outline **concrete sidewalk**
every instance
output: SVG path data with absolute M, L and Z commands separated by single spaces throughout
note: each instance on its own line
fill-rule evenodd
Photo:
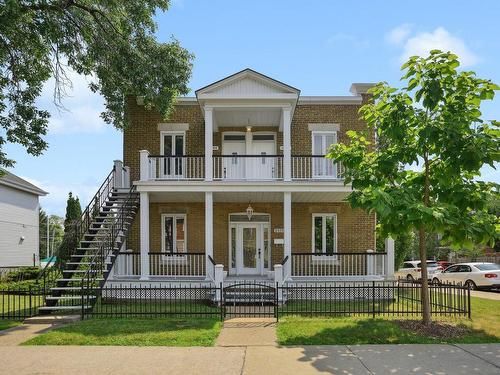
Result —
M 500 344 L 495 344 L 482 345 L 399 345 L 323 346 L 280 347 L 274 346 L 223 347 L 202 348 L 198 347 L 184 348 L 159 347 L 51 346 L 32 347 L 10 346 L 0 347 L 1 373 L 21 375 L 26 374 L 65 374 L 69 373 L 86 374 L 130 374 L 209 375 L 213 374 L 236 375 L 249 375 L 352 374 L 356 375 L 373 374 L 385 375 L 390 374 L 452 375 L 467 374 L 496 375 L 500 374 Z

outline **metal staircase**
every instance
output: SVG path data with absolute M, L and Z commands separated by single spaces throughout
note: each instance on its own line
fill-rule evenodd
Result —
M 64 260 L 58 260 L 59 264 L 46 266 L 61 270 L 60 276 L 55 282 L 55 286 L 51 287 L 44 306 L 39 309 L 41 314 L 46 314 L 54 312 L 77 313 L 90 310 L 96 302 L 100 292 L 112 268 L 118 253 L 124 244 L 129 230 L 133 222 L 139 206 L 139 196 L 134 187 L 128 188 L 128 181 L 124 181 L 124 172 L 116 169 L 121 168 L 121 162 L 118 168 L 116 164 L 92 200 L 83 213 L 81 218 L 74 226 L 74 245 L 66 256 Z M 42 271 L 50 272 L 47 268 Z

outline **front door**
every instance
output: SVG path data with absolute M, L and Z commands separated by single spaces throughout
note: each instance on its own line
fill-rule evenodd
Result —
M 255 224 L 239 224 L 240 236 L 240 245 L 241 249 L 237 252 L 240 254 L 240 274 L 256 274 L 260 273 L 261 246 L 259 225 Z

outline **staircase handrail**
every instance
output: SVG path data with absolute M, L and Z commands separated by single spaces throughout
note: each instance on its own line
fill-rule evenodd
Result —
M 80 242 L 82 237 L 88 230 L 90 226 L 91 220 L 95 215 L 91 216 L 91 213 L 99 212 L 110 193 L 114 187 L 115 171 L 115 165 L 113 167 L 83 212 L 79 220 L 71 225 L 75 227 L 76 244 L 74 251 Z M 42 279 L 44 285 L 49 272 L 54 266 L 57 269 L 61 269 L 61 263 L 63 260 L 58 256 L 52 256 L 37 277 L 36 282 L 39 283 Z M 103 200 L 104 191 L 108 192 Z M 96 202 L 99 202 L 99 206 L 96 208 Z M 73 254 L 67 254 L 70 256 Z

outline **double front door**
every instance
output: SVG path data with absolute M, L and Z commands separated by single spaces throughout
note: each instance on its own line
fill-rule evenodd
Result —
M 238 223 L 231 226 L 231 255 L 232 273 L 238 275 L 263 275 L 268 271 L 270 262 L 269 223 Z

